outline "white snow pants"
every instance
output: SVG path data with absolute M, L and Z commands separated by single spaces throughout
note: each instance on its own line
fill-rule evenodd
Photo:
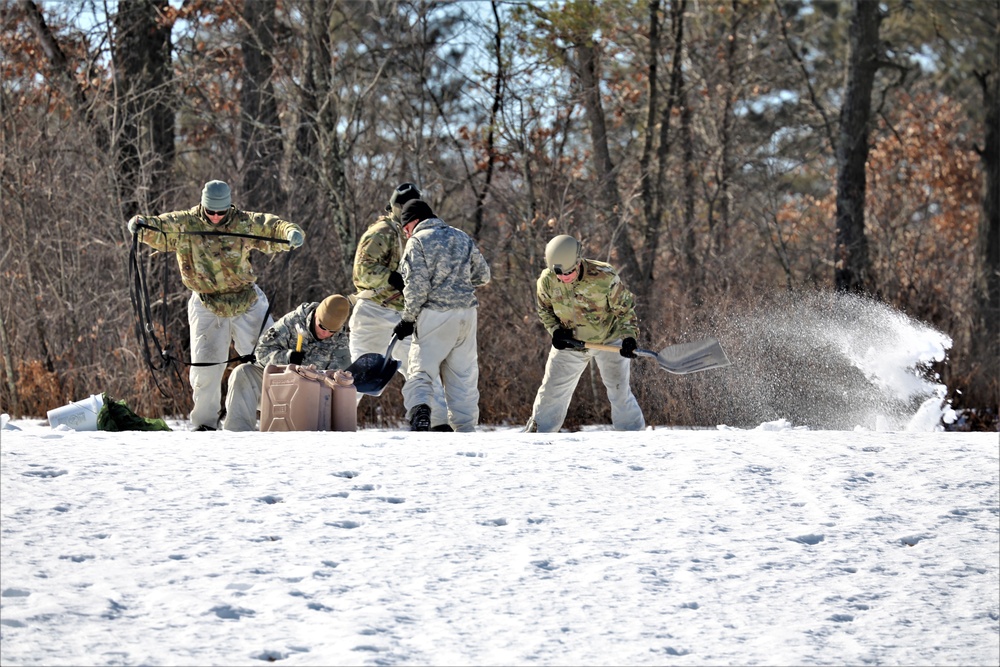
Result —
M 231 343 L 239 355 L 246 355 L 253 351 L 262 332 L 262 322 L 268 310 L 268 299 L 260 288 L 254 285 L 258 300 L 249 311 L 239 316 L 229 318 L 217 316 L 204 306 L 197 294 L 192 293 L 188 303 L 191 356 L 192 362 L 219 362 L 209 366 L 191 366 L 189 373 L 194 405 L 190 415 L 191 427 L 207 426 L 214 429 L 218 428 L 222 401 L 222 383 Z M 264 329 L 273 325 L 273 319 L 269 315 Z
M 456 432 L 473 432 L 478 424 L 479 410 L 477 331 L 477 307 L 442 311 L 423 309 L 418 316 L 409 356 L 413 405 L 431 404 L 435 380 L 439 380 L 443 387 L 450 423 Z M 408 409 L 407 418 L 413 416 Z
M 395 327 L 401 319 L 401 313 L 374 303 L 367 299 L 358 299 L 349 321 L 350 332 L 349 341 L 349 348 L 352 361 L 367 353 L 385 354 Z M 448 415 L 440 379 L 435 375 L 430 400 L 414 401 L 408 362 L 412 336 L 396 342 L 393 348 L 392 357 L 400 361 L 398 372 L 404 377 L 404 384 L 401 391 L 407 415 L 414 406 L 424 402 L 432 409 L 431 427 L 448 424 Z M 366 395 L 358 393 L 358 403 Z
M 531 420 L 538 432 L 558 432 L 562 426 L 575 389 L 591 358 L 596 362 L 611 405 L 612 423 L 615 430 L 626 431 L 636 431 L 645 429 L 644 416 L 630 388 L 630 359 L 622 357 L 618 352 L 590 350 L 558 350 L 552 347 L 548 356 L 544 376 L 535 398 Z
M 226 416 L 223 423 L 223 428 L 228 431 L 256 431 L 258 427 L 257 414 L 262 396 L 263 368 L 254 363 L 243 363 L 236 367 L 229 376 L 226 399 Z

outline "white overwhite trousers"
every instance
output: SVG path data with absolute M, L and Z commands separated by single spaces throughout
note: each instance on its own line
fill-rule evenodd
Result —
M 192 293 L 188 303 L 191 357 L 192 362 L 218 362 L 208 366 L 191 366 L 189 373 L 194 405 L 190 415 L 192 427 L 207 426 L 217 430 L 222 406 L 222 383 L 231 343 L 239 355 L 246 355 L 253 351 L 262 332 L 262 323 L 268 310 L 268 299 L 261 289 L 254 285 L 258 300 L 246 314 L 229 318 L 221 317 L 213 313 L 204 306 L 197 294 Z M 263 329 L 273 326 L 273 319 L 269 315 Z
M 538 432 L 558 432 L 564 421 L 574 392 L 583 372 L 592 358 L 596 362 L 611 405 L 612 423 L 615 430 L 626 431 L 636 431 L 645 429 L 644 416 L 630 388 L 630 359 L 623 357 L 617 352 L 590 350 L 558 350 L 552 347 L 548 356 L 544 376 L 535 398 L 531 419 Z
M 456 432 L 475 432 L 479 417 L 477 326 L 477 307 L 442 311 L 424 309 L 419 313 L 409 355 L 410 381 L 413 405 L 432 404 L 436 379 L 443 385 L 449 421 Z M 408 409 L 407 417 L 413 416 Z
M 401 313 L 378 305 L 367 299 L 359 299 L 353 309 L 349 322 L 350 331 L 349 348 L 352 361 L 367 353 L 385 354 L 395 327 L 401 319 Z M 400 361 L 398 372 L 405 378 L 402 390 L 403 402 L 408 415 L 413 407 L 423 402 L 430 406 L 432 411 L 431 422 L 432 427 L 448 423 L 448 414 L 440 379 L 435 377 L 430 399 L 418 401 L 414 400 L 409 370 L 409 356 L 412 336 L 396 342 L 393 348 L 392 357 Z M 364 394 L 358 393 L 358 402 L 363 398 Z
M 223 424 L 224 429 L 230 431 L 256 431 L 258 427 L 257 414 L 262 396 L 263 368 L 253 363 L 243 363 L 236 367 L 229 376 L 226 399 L 226 414 Z

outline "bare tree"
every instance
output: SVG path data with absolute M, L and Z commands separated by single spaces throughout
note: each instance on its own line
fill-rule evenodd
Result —
M 117 179 L 123 218 L 128 218 L 142 210 L 154 210 L 163 204 L 162 195 L 168 190 L 174 158 L 174 105 L 172 101 L 171 48 L 171 23 L 164 18 L 170 4 L 165 0 L 133 0 L 120 3 L 113 19 L 115 30 L 113 61 L 115 66 L 116 110 L 113 134 L 118 162 Z
M 850 32 L 850 56 L 843 104 L 841 109 L 837 159 L 838 164 L 835 263 L 835 281 L 839 291 L 861 292 L 873 291 L 864 216 L 866 188 L 866 173 L 865 164 L 868 156 L 872 92 L 881 54 L 879 44 L 879 27 L 882 17 L 878 0 L 853 0 L 854 11 Z
M 985 104 L 985 138 L 983 147 L 979 151 L 982 161 L 985 184 L 982 199 L 982 214 L 978 236 L 977 253 L 981 277 L 977 284 L 976 294 L 982 333 L 975 348 L 981 348 L 983 359 L 992 359 L 994 372 L 1000 356 L 1000 38 L 995 45 L 995 67 L 990 73 L 978 73 Z M 992 380 L 995 402 L 1000 381 L 994 374 Z M 997 24 L 1000 28 L 1000 1 L 997 5 Z
M 502 107 L 505 82 L 505 68 L 503 52 L 503 28 L 499 14 L 496 0 L 491 0 L 491 7 L 495 22 L 494 45 L 494 50 L 497 63 L 497 69 L 494 82 L 494 91 L 485 148 L 487 164 L 486 165 L 483 186 L 476 196 L 473 232 L 473 238 L 479 239 L 482 230 L 484 214 L 483 208 L 485 200 L 489 193 L 497 160 L 495 149 L 498 119 Z
M 241 108 L 240 121 L 240 143 L 243 160 L 243 181 L 242 196 L 248 207 L 254 210 L 279 210 L 284 206 L 280 178 L 282 154 L 281 127 L 273 83 L 274 70 L 273 61 L 276 0 L 244 0 L 242 17 L 244 25 L 241 41 L 243 60 L 243 74 L 240 95 Z

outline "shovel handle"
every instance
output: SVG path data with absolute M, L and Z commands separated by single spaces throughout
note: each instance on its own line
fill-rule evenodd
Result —
M 587 342 L 583 345 L 587 349 L 591 349 L 612 352 L 620 352 L 621 348 L 622 347 L 613 345 Z M 651 351 L 637 348 L 634 352 L 635 355 L 653 358 L 657 358 L 657 354 Z
M 612 352 L 619 352 L 621 348 L 618 346 L 606 344 L 594 343 L 588 342 L 583 345 L 587 349 L 591 349 Z
M 391 338 L 388 346 L 386 352 L 382 365 L 379 372 L 381 374 L 387 366 L 391 357 L 392 350 L 398 339 L 395 333 L 394 333 Z

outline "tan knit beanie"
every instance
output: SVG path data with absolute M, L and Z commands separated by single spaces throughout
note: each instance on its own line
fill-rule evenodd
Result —
M 331 295 L 322 301 L 317 308 L 315 315 L 316 321 L 329 331 L 335 332 L 340 330 L 346 322 L 350 313 L 350 303 L 348 299 L 340 295 Z

